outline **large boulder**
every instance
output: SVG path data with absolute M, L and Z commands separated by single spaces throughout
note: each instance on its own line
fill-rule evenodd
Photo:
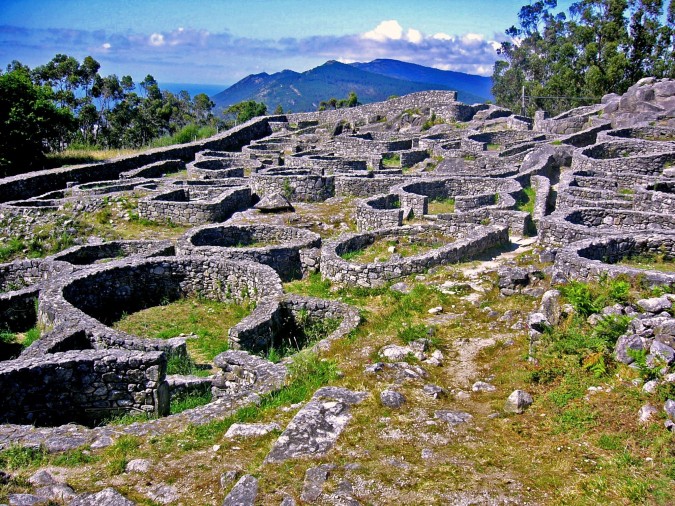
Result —
M 272 193 L 263 197 L 258 203 L 254 205 L 254 208 L 264 212 L 274 212 L 295 211 L 290 201 L 283 195 L 277 192 L 278 193 Z
M 624 95 L 620 96 L 614 94 L 606 95 L 601 99 L 604 105 L 604 116 L 611 118 L 613 128 L 620 128 L 629 127 L 644 123 L 659 121 L 665 122 L 666 126 L 675 127 L 675 80 L 669 79 L 659 79 L 648 77 L 640 80 L 628 89 Z

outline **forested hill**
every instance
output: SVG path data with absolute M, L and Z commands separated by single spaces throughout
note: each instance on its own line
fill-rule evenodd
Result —
M 343 64 L 336 61 L 329 61 L 320 66 L 305 72 L 299 73 L 288 70 L 273 74 L 262 73 L 248 76 L 229 88 L 211 98 L 216 105 L 216 111 L 245 100 L 252 100 L 265 103 L 270 111 L 280 105 L 284 111 L 302 112 L 316 110 L 321 102 L 332 97 L 343 97 L 352 92 L 357 93 L 360 103 L 367 103 L 385 100 L 392 95 L 399 95 L 428 90 L 456 90 L 460 101 L 469 103 L 482 102 L 489 98 L 489 86 L 473 86 L 473 77 L 489 83 L 490 79 L 466 74 L 455 73 L 466 77 L 467 88 L 460 88 L 452 84 L 462 81 L 458 78 L 454 83 L 447 75 L 445 82 L 429 68 L 388 60 L 405 66 L 411 65 L 407 73 L 398 71 L 398 75 L 387 75 L 388 70 L 381 65 L 373 65 L 374 71 L 363 69 L 356 65 Z M 434 77 L 428 83 L 409 78 L 413 75 L 422 79 L 428 76 Z

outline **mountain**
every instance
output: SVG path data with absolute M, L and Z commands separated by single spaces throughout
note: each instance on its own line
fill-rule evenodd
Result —
M 333 97 L 339 99 L 346 98 L 350 91 L 355 91 L 361 103 L 381 102 L 393 95 L 403 95 L 415 92 L 430 90 L 448 90 L 456 88 L 440 83 L 429 83 L 394 77 L 378 72 L 373 72 L 335 61 L 329 61 L 322 65 L 302 73 L 286 70 L 273 74 L 265 73 L 250 75 L 223 91 L 211 97 L 216 105 L 216 111 L 245 100 L 253 100 L 265 103 L 270 113 L 280 104 L 284 111 L 300 112 L 317 110 L 319 103 Z M 482 95 L 475 95 L 472 91 L 458 90 L 460 100 L 470 103 L 485 101 Z M 467 77 L 479 77 L 452 72 Z
M 391 59 L 377 59 L 367 63 L 354 63 L 350 65 L 362 70 L 402 80 L 422 83 L 442 85 L 458 91 L 458 100 L 469 103 L 473 101 L 462 100 L 462 92 L 474 95 L 481 99 L 476 101 L 480 102 L 493 98 L 491 91 L 492 81 L 491 77 L 486 77 L 451 71 L 446 71 Z

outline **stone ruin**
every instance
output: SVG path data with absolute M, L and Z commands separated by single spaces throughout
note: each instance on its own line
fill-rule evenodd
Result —
M 206 140 L 164 148 L 101 163 L 37 172 L 0 180 L 0 214 L 11 224 L 27 217 L 34 223 L 48 223 L 56 211 L 66 209 L 81 214 L 100 210 L 111 197 L 137 194 L 139 218 L 191 227 L 178 241 L 117 241 L 77 246 L 43 259 L 24 259 L 0 266 L 0 323 L 5 331 L 22 332 L 38 323 L 44 330 L 42 337 L 25 350 L 3 343 L 0 354 L 0 446 L 42 444 L 55 451 L 87 445 L 105 446 L 131 429 L 92 426 L 111 412 L 145 412 L 158 416 L 134 429 L 138 433 L 161 433 L 187 421 L 199 424 L 223 416 L 284 385 L 288 360 L 273 365 L 258 354 L 296 329 L 298 317 L 338 319 L 338 328 L 312 347 L 323 349 L 358 326 L 360 314 L 347 304 L 284 294 L 283 283 L 315 273 L 335 283 L 373 287 L 440 265 L 474 259 L 525 234 L 534 236 L 552 262 L 557 280 L 590 279 L 603 275 L 640 277 L 653 284 L 675 286 L 675 274 L 616 265 L 630 255 L 659 253 L 672 260 L 674 253 L 675 153 L 675 81 L 643 79 L 621 97 L 607 96 L 601 104 L 572 110 L 553 119 L 540 112 L 531 120 L 499 107 L 457 103 L 454 92 L 424 92 L 347 110 L 260 117 Z M 223 336 L 231 348 L 213 361 L 219 373 L 204 379 L 171 378 L 166 372 L 168 357 L 187 354 L 185 338 L 147 339 L 120 332 L 111 326 L 121 315 L 193 295 L 221 301 L 256 300 L 256 309 Z M 355 228 L 331 239 L 292 224 L 294 212 L 262 214 L 252 208 L 259 200 L 279 194 L 292 203 L 322 204 L 335 197 L 353 199 Z M 447 243 L 418 255 L 361 263 L 349 257 L 381 239 L 415 238 L 431 231 L 449 238 Z M 344 405 L 344 415 L 335 425 L 337 435 L 349 420 L 348 407 L 363 400 L 363 394 L 337 389 L 319 391 L 286 430 L 292 435 L 328 416 L 325 406 Z M 214 394 L 211 404 L 166 417 L 173 394 L 205 384 Z M 424 131 L 405 123 L 406 110 L 424 109 L 445 122 Z M 280 442 L 267 457 L 270 462 L 299 455 Z M 455 209 L 430 213 L 430 203 L 451 200 Z M 522 211 L 521 202 L 533 193 L 532 212 Z M 502 287 L 508 291 L 519 283 L 515 277 Z M 319 451 L 307 443 L 307 456 Z M 171 175 L 182 171 L 188 174 L 183 180 Z M 84 424 L 66 431 L 67 423 Z

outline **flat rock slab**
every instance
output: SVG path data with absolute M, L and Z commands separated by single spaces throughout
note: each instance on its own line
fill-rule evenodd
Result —
M 471 414 L 464 412 L 459 411 L 443 410 L 437 410 L 435 413 L 435 417 L 451 425 L 458 425 L 470 422 L 473 417 Z
M 172 485 L 162 484 L 158 484 L 150 489 L 147 493 L 148 497 L 157 503 L 162 504 L 169 504 L 174 502 L 180 499 L 180 495 L 177 488 Z
M 275 430 L 280 430 L 281 427 L 276 423 L 262 424 L 248 424 L 234 423 L 227 431 L 225 435 L 226 438 L 244 437 L 258 437 L 263 436 Z
M 254 477 L 250 475 L 245 475 L 238 481 L 223 502 L 223 506 L 252 506 L 254 505 L 258 490 L 258 480 Z
M 330 450 L 351 418 L 350 407 L 363 401 L 367 396 L 366 392 L 354 392 L 343 388 L 325 387 L 316 391 L 311 400 L 299 411 L 279 438 L 266 458 L 266 462 L 281 462 L 293 458 L 311 456 L 315 457 L 324 455 Z
M 69 503 L 69 506 L 135 506 L 135 503 L 127 499 L 114 489 L 112 488 L 107 488 L 95 494 L 84 494 L 79 496 Z
M 331 464 L 325 464 L 313 468 L 309 468 L 306 472 L 300 499 L 305 502 L 309 502 L 310 503 L 316 501 L 323 492 L 323 487 L 329 475 L 329 473 L 335 466 Z

